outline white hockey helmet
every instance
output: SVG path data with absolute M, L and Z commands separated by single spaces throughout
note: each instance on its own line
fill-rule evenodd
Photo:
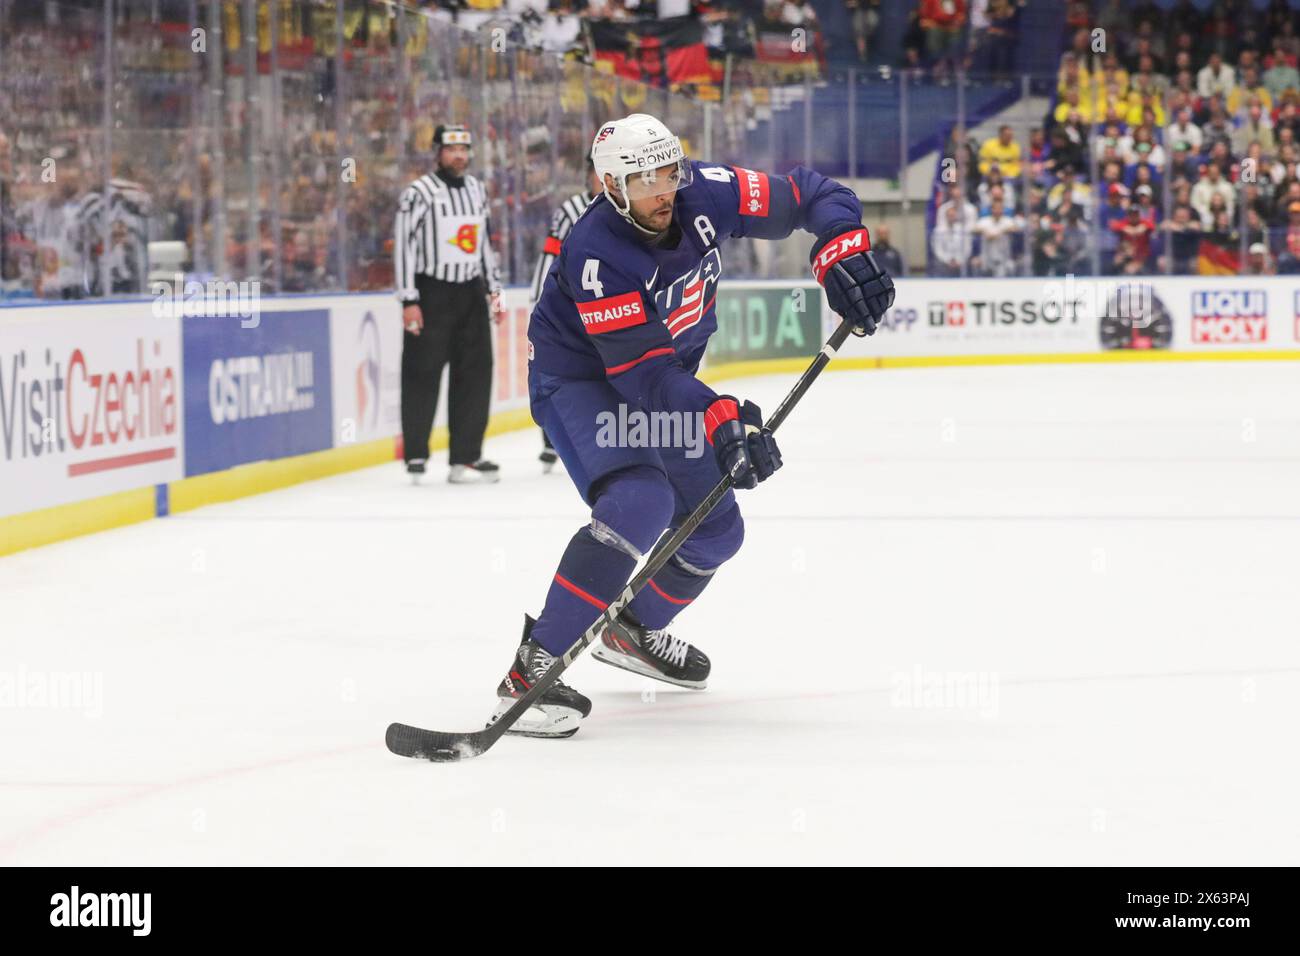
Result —
M 692 178 L 691 168 L 679 139 L 659 120 L 647 114 L 638 113 L 602 124 L 592 144 L 591 160 L 606 197 L 625 219 L 631 221 L 630 208 L 631 201 L 661 194 L 689 186 Z M 611 193 L 605 180 L 607 173 L 617 185 L 618 193 Z

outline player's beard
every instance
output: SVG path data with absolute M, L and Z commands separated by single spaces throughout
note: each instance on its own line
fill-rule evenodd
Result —
M 661 238 L 669 232 L 673 222 L 672 214 L 673 204 L 669 203 L 666 210 L 668 214 L 666 219 L 659 213 L 663 211 L 662 207 L 656 210 L 655 216 L 642 218 L 635 209 L 631 210 L 632 219 L 643 229 L 654 234 L 656 238 Z

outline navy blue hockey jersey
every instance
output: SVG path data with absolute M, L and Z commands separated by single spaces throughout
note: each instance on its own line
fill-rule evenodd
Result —
M 852 190 L 801 166 L 784 177 L 743 168 L 692 161 L 693 183 L 676 193 L 670 241 L 652 242 L 625 220 L 603 195 L 596 198 L 572 228 L 546 278 L 528 328 L 530 370 L 564 378 L 607 379 L 630 402 L 649 410 L 700 412 L 715 398 L 713 391 L 694 378 L 709 338 L 717 327 L 714 301 L 723 270 L 722 244 L 729 238 L 750 237 L 780 240 L 799 228 L 816 235 L 837 234 L 860 226 L 861 206 Z

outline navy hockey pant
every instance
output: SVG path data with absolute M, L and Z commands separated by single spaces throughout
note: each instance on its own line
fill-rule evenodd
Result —
M 711 446 L 703 438 L 700 419 L 671 423 L 662 417 L 653 425 L 644 411 L 628 403 L 607 381 L 561 379 L 534 371 L 529 375 L 533 417 L 546 431 L 581 496 L 592 508 L 592 520 L 572 537 L 550 584 L 545 605 L 531 636 L 554 655 L 566 651 L 625 586 L 640 556 L 649 552 L 664 531 L 681 523 L 722 477 Z M 745 531 L 734 495 L 730 492 L 629 606 L 632 613 L 646 628 L 661 629 L 703 592 L 717 568 L 740 549 Z M 639 435 L 636 429 L 638 421 L 647 425 Z

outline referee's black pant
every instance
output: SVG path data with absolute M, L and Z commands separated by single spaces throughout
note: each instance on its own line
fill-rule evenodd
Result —
M 404 331 L 401 379 L 401 413 L 405 461 L 426 460 L 429 456 L 429 443 L 444 365 L 450 364 L 448 423 L 450 434 L 449 464 L 471 464 L 482 458 L 482 443 L 489 416 L 493 365 L 490 322 L 486 296 L 486 285 L 482 278 L 462 283 L 449 283 L 420 274 L 416 281 L 424 325 L 419 335 Z

